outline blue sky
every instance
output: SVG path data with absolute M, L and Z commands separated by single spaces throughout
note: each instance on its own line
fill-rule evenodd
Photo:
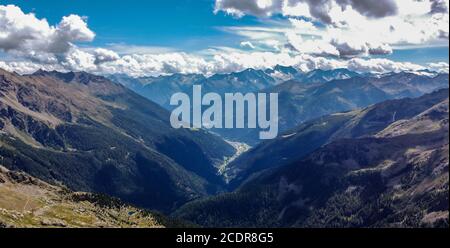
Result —
M 312 12 L 308 13 L 307 0 L 295 0 L 299 6 L 292 6 L 292 10 L 281 7 L 284 0 L 248 0 L 242 1 L 220 0 L 167 0 L 161 1 L 121 0 L 0 0 L 0 5 L 5 6 L 11 4 L 18 7 L 23 12 L 23 16 L 12 17 L 25 19 L 31 12 L 39 20 L 46 20 L 49 26 L 56 28 L 64 16 L 77 15 L 86 22 L 85 30 L 94 33 L 96 37 L 76 37 L 72 40 L 67 40 L 63 46 L 68 48 L 61 55 L 47 49 L 40 51 L 34 47 L 42 48 L 42 44 L 34 45 L 29 41 L 14 49 L 3 49 L 0 38 L 0 60 L 24 60 L 28 63 L 35 63 L 32 68 L 43 66 L 47 68 L 66 68 L 70 70 L 99 70 L 99 65 L 92 51 L 98 48 L 104 48 L 118 54 L 122 60 L 120 64 L 131 63 L 128 56 L 123 61 L 123 56 L 137 54 L 173 54 L 167 58 L 133 58 L 133 63 L 153 63 L 144 70 L 164 72 L 162 68 L 180 72 L 229 71 L 242 69 L 246 67 L 265 67 L 264 62 L 259 61 L 252 63 L 251 59 L 266 61 L 268 67 L 273 66 L 272 60 L 290 64 L 298 64 L 299 67 L 308 69 L 346 66 L 352 58 L 366 70 L 392 68 L 398 70 L 412 66 L 392 62 L 406 62 L 424 66 L 434 63 L 448 63 L 448 29 L 443 28 L 444 24 L 448 24 L 448 8 L 446 17 L 440 13 L 428 14 L 422 10 L 431 6 L 426 0 L 419 3 L 413 0 L 383 0 L 394 4 L 392 10 L 379 17 L 365 16 L 372 10 L 362 10 L 355 6 L 338 6 L 336 0 L 327 0 L 334 9 L 327 9 L 327 6 L 319 6 L 319 12 L 323 11 L 322 15 L 316 15 Z M 71 65 L 75 61 L 86 61 L 91 60 L 91 65 Z M 393 22 L 392 35 L 386 35 L 386 25 Z M 207 59 L 216 55 L 221 55 L 210 67 Z M 200 61 L 197 67 L 187 68 L 189 64 L 198 62 L 204 58 L 206 62 Z M 426 21 L 437 25 L 428 29 Z M 390 64 L 380 60 L 364 61 L 373 59 L 388 59 Z M 334 23 L 328 23 L 324 15 L 328 17 Z M 38 31 L 37 37 L 48 31 Z M 57 61 L 55 65 L 49 65 L 49 61 Z M 286 58 L 286 52 L 292 57 Z M 28 29 L 22 27 L 23 33 Z M 32 30 L 37 27 L 31 24 Z M 109 70 L 117 69 L 109 66 Z M 16 32 L 16 28 L 9 32 Z M 8 34 L 15 38 L 13 33 Z M 71 60 L 68 55 L 73 55 Z
M 57 24 L 64 15 L 75 14 L 88 17 L 89 27 L 96 32 L 97 36 L 91 45 L 102 46 L 113 43 L 126 44 L 144 46 L 169 47 L 176 50 L 191 51 L 203 49 L 207 47 L 224 46 L 239 47 L 242 37 L 222 31 L 219 27 L 234 26 L 266 26 L 267 19 L 260 20 L 252 16 L 246 16 L 238 18 L 222 13 L 214 14 L 214 0 L 169 0 L 159 1 L 153 0 L 149 1 L 135 0 L 65 0 L 61 1 L 49 0 L 2 0 L 1 3 L 18 5 L 26 12 L 34 12 L 38 18 L 46 18 L 50 23 Z M 415 48 L 396 50 L 390 57 L 394 60 L 415 62 L 421 64 L 437 61 L 443 61 L 448 62 L 448 45 L 428 48 Z M 284 20 L 280 16 L 271 19 Z
M 57 24 L 64 15 L 75 14 L 88 17 L 89 27 L 96 32 L 97 36 L 92 45 L 104 45 L 110 43 L 123 43 L 137 45 L 160 46 L 166 46 L 188 51 L 202 49 L 209 46 L 239 45 L 239 38 L 223 32 L 217 27 L 226 26 L 251 25 L 263 25 L 257 18 L 249 16 L 239 19 L 220 13 L 214 14 L 214 0 L 163 0 L 159 1 L 153 0 L 148 1 L 136 0 L 64 0 L 60 1 L 50 0 L 4 0 L 0 3 L 9 4 L 14 4 L 21 7 L 24 12 L 34 12 L 38 18 L 45 18 L 52 24 Z
M 448 46 L 440 46 L 436 47 L 424 47 L 418 48 L 402 49 L 394 50 L 394 53 L 388 57 L 394 60 L 404 62 L 408 62 L 408 61 L 420 64 L 424 64 L 438 61 L 449 62 L 449 50 Z

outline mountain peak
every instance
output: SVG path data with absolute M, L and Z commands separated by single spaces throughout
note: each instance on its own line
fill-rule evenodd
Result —
M 57 78 L 55 79 L 61 80 L 67 83 L 72 82 L 78 82 L 84 84 L 88 84 L 91 82 L 97 82 L 107 80 L 107 79 L 102 76 L 99 76 L 85 72 L 76 72 L 72 71 L 66 72 L 60 72 L 55 70 L 51 71 L 48 71 L 40 69 L 39 70 L 32 74 L 30 75 L 35 76 L 39 76 Z
M 343 79 L 347 79 L 352 78 L 358 76 L 360 76 L 360 74 L 345 68 L 337 68 L 339 69 L 335 69 L 329 70 L 319 69 L 313 70 L 307 73 L 297 76 L 296 79 L 305 83 L 322 83 L 329 82 L 334 80 Z
M 277 72 L 283 73 L 286 74 L 294 75 L 300 72 L 295 68 L 291 66 L 287 66 L 279 65 L 279 64 L 277 65 L 271 69 L 265 70 L 270 73 Z
M 231 74 L 238 75 L 260 75 L 264 74 L 264 71 L 255 69 L 253 68 L 249 68 L 240 72 L 233 73 Z

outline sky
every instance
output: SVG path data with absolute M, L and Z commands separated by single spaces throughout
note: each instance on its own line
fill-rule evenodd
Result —
M 175 73 L 201 73 L 206 75 L 243 70 L 247 68 L 264 69 L 280 64 L 294 66 L 301 70 L 347 68 L 362 72 L 375 72 L 382 73 L 392 71 L 429 69 L 448 73 L 448 0 L 197 0 L 175 0 L 153 1 L 129 0 L 0 0 L 0 68 L 23 73 L 30 73 L 38 69 L 69 71 L 86 71 L 99 74 L 123 73 L 133 76 L 151 76 Z

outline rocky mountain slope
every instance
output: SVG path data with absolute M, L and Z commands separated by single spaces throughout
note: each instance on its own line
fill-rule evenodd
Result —
M 449 83 L 448 78 L 448 74 L 442 74 L 435 77 L 430 77 L 418 75 L 411 73 L 399 73 L 381 77 L 370 77 L 358 76 L 347 79 L 335 80 L 325 83 L 311 84 L 307 84 L 297 81 L 289 81 L 267 90 L 267 92 L 279 92 L 280 126 L 281 131 L 286 131 L 306 121 L 333 113 L 352 110 L 366 107 L 370 105 L 391 99 L 396 99 L 408 97 L 418 97 L 424 94 L 448 87 Z M 250 137 L 257 137 L 254 133 Z
M 376 128 L 364 125 L 372 134 L 362 137 L 337 139 L 307 155 L 278 168 L 267 170 L 250 179 L 235 192 L 189 203 L 177 211 L 175 215 L 206 226 L 247 227 L 265 227 L 269 226 L 282 227 L 448 227 L 449 219 L 449 132 L 448 91 L 447 98 L 410 117 L 398 120 L 381 126 L 374 122 Z M 404 111 L 409 115 L 413 107 L 423 108 L 425 97 L 414 100 L 409 99 L 397 101 L 396 104 L 401 106 L 412 105 Z M 373 115 L 362 115 L 372 119 Z M 383 107 L 394 106 L 388 103 Z
M 299 126 L 280 135 L 278 138 L 264 142 L 243 154 L 227 166 L 225 173 L 231 179 L 230 188 L 233 189 L 239 185 L 253 174 L 256 174 L 266 169 L 282 166 L 299 159 L 324 145 L 340 139 L 349 138 L 357 138 L 374 135 L 386 128 L 393 123 L 401 123 L 402 120 L 408 120 L 448 98 L 449 93 L 448 89 L 443 89 L 436 92 L 425 95 L 419 98 L 411 98 L 396 100 L 389 100 L 363 109 L 340 113 L 333 114 L 315 119 L 304 123 Z
M 216 192 L 225 184 L 221 177 L 217 175 L 217 167 L 228 157 L 233 156 L 235 149 L 218 137 L 201 130 L 176 130 L 171 127 L 169 121 L 169 112 L 118 84 L 113 83 L 104 78 L 84 73 L 65 73 L 40 71 L 32 75 L 22 76 L 0 70 L 0 157 L 4 166 L 12 170 L 21 170 L 48 182 L 62 182 L 73 190 L 105 193 L 138 205 L 153 209 L 168 211 L 188 200 Z
M 16 228 L 39 227 L 55 227 L 59 228 L 63 227 L 100 228 L 122 227 L 157 228 L 183 226 L 184 224 L 164 217 L 160 214 L 142 210 L 125 204 L 116 199 L 111 198 L 106 196 L 80 192 L 72 192 L 64 187 L 51 185 L 24 173 L 10 171 L 0 165 L 0 227 L 12 227 Z

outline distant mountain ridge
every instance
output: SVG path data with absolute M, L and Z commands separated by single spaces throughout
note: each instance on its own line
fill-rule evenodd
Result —
M 359 75 L 346 69 L 339 69 L 326 71 L 324 70 L 315 70 L 307 73 L 303 73 L 291 66 L 284 66 L 278 65 L 273 68 L 264 70 L 248 69 L 242 71 L 223 74 L 217 74 L 207 77 L 201 74 L 181 74 L 177 73 L 165 76 L 133 78 L 122 74 L 115 74 L 107 76 L 111 80 L 122 84 L 153 101 L 168 109 L 172 108 L 169 104 L 170 98 L 174 93 L 181 92 L 191 94 L 192 90 L 192 85 L 198 84 L 203 86 L 205 92 L 214 92 L 219 94 L 240 92 L 242 93 L 257 92 L 269 88 L 286 81 L 295 79 L 304 81 L 310 83 L 322 83 L 338 79 L 348 78 Z
M 434 77 L 423 76 L 405 72 L 379 77 L 365 77 L 360 75 L 346 79 L 340 79 L 322 83 L 307 83 L 294 80 L 290 80 L 263 91 L 267 93 L 279 93 L 279 122 L 280 134 L 300 124 L 319 117 L 338 112 L 349 111 L 366 107 L 381 102 L 392 99 L 397 99 L 407 97 L 417 97 L 441 89 L 449 88 L 448 74 L 440 74 Z M 259 142 L 257 132 L 248 129 L 235 133 L 228 134 L 233 139 L 240 139 L 251 144 L 256 144 Z
M 288 130 L 303 122 L 336 112 L 347 111 L 366 107 L 370 105 L 390 99 L 396 99 L 406 97 L 417 97 L 430 92 L 444 88 L 448 88 L 448 74 L 414 73 L 408 72 L 392 73 L 376 76 L 369 74 L 360 74 L 346 69 L 324 70 L 316 70 L 304 73 L 294 68 L 279 65 L 271 69 L 263 70 L 248 69 L 241 72 L 226 74 L 219 74 L 206 78 L 201 75 L 187 75 L 175 74 L 171 76 L 163 76 L 157 78 L 141 79 L 123 78 L 117 79 L 111 78 L 126 85 L 136 81 L 141 82 L 140 86 L 134 90 L 148 98 L 154 100 L 162 106 L 169 110 L 175 107 L 169 105 L 170 98 L 173 93 L 180 92 L 192 95 L 192 85 L 197 84 L 202 85 L 203 93 L 214 92 L 221 94 L 238 92 L 243 93 L 256 92 L 279 93 L 280 120 L 279 124 L 281 132 Z M 212 130 L 227 139 L 254 145 L 260 142 L 257 130 L 247 129 L 233 130 Z M 142 80 L 147 82 L 142 85 Z
M 319 69 L 303 74 L 298 75 L 295 79 L 298 81 L 308 83 L 323 83 L 335 80 L 340 80 L 347 79 L 355 77 L 360 76 L 360 74 L 349 70 L 344 68 L 339 68 L 341 69 L 329 70 L 323 70 Z

